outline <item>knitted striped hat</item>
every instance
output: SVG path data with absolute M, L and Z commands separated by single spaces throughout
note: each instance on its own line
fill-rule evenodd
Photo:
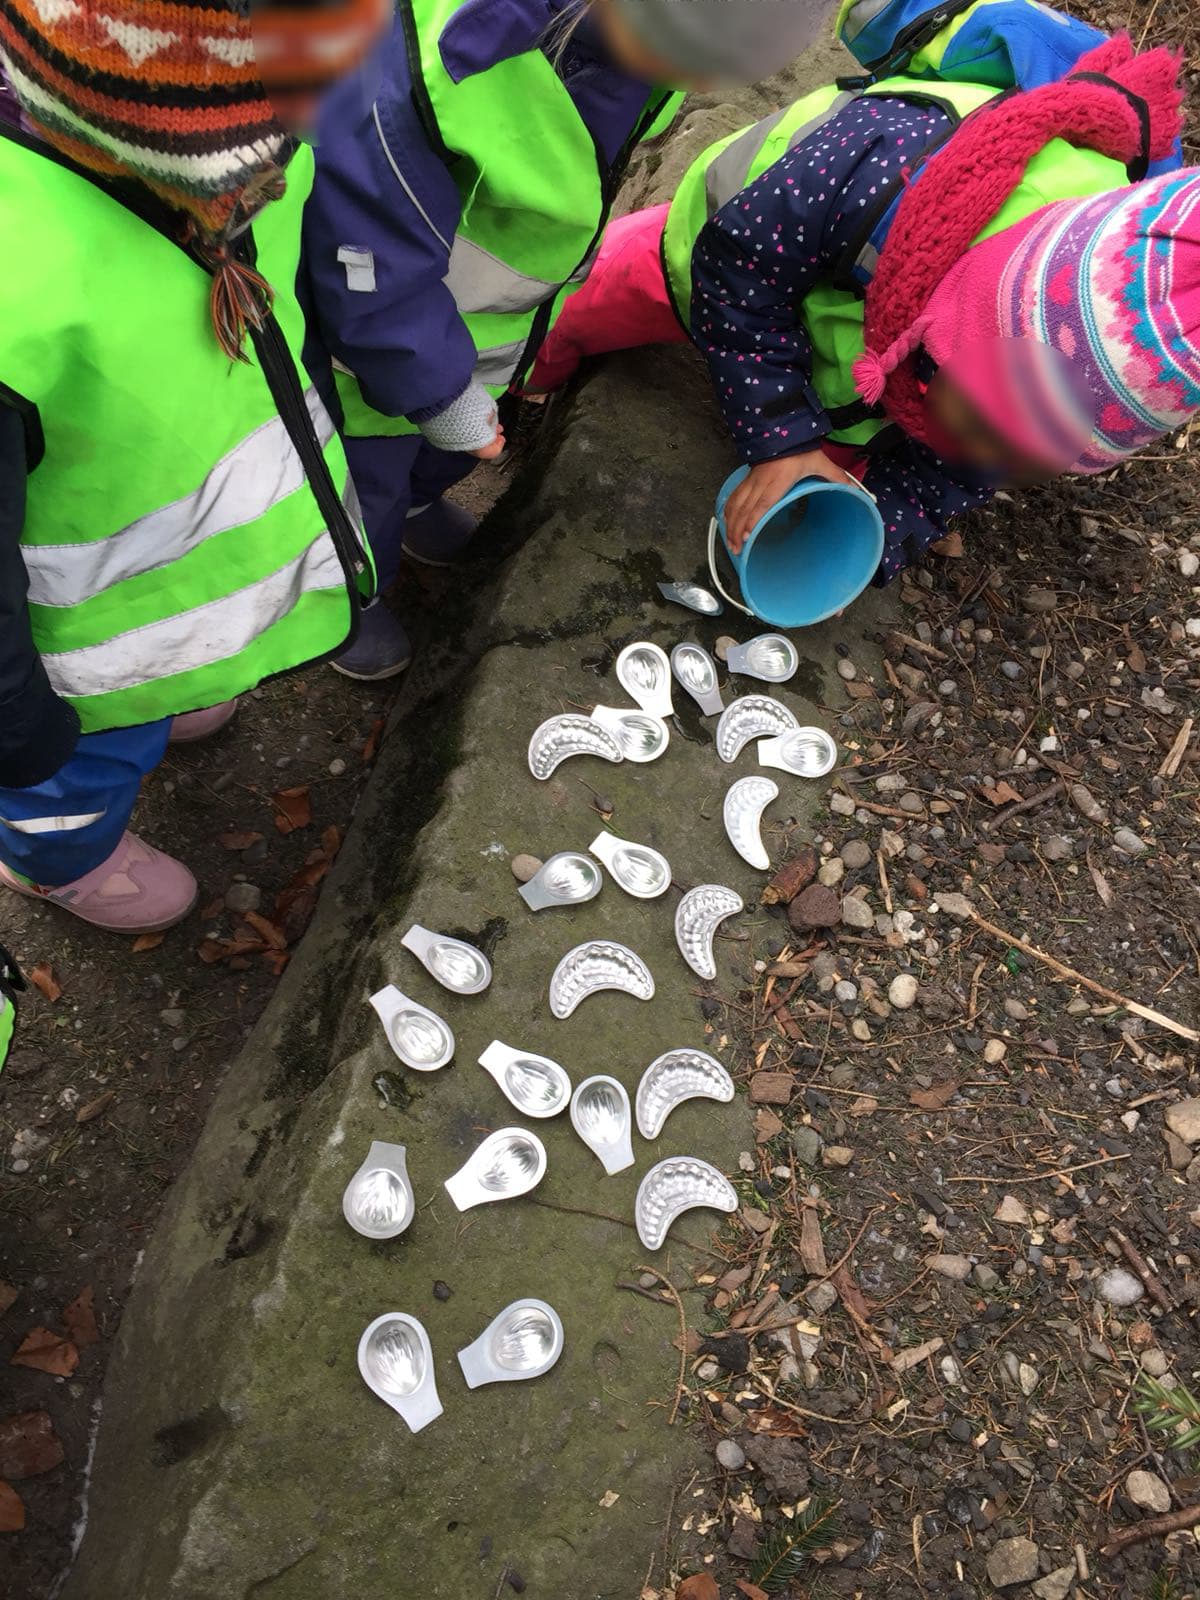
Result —
M 190 222 L 190 236 L 214 269 L 214 319 L 219 337 L 231 354 L 240 352 L 246 321 L 254 322 L 268 290 L 256 274 L 230 258 L 228 245 L 256 210 L 283 191 L 282 171 L 294 145 L 276 117 L 255 52 L 273 3 L 251 15 L 237 0 L 35 0 L 0 0 L 0 63 L 35 130 L 78 165 L 107 177 L 136 179 Z M 271 38 L 317 35 L 312 55 L 322 63 L 319 72 L 301 73 L 289 61 L 286 81 L 330 81 L 365 52 L 375 35 L 380 0 L 332 0 L 333 16 L 352 25 L 333 49 L 322 35 L 321 0 L 286 0 L 278 9 L 286 23 Z

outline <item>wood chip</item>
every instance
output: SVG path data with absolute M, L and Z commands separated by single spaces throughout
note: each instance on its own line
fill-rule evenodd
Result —
M 115 1090 L 104 1090 L 100 1095 L 77 1110 L 75 1120 L 77 1124 L 83 1124 L 95 1119 L 102 1114 L 115 1099 Z
M 749 1100 L 754 1105 L 777 1105 L 786 1106 L 790 1101 L 795 1081 L 790 1073 L 767 1071 L 758 1071 L 751 1077 L 749 1087 Z
M 944 1347 L 945 1340 L 939 1335 L 916 1346 L 900 1350 L 892 1355 L 891 1366 L 893 1371 L 904 1372 L 921 1363 Z
M 802 1266 L 806 1272 L 813 1276 L 824 1277 L 828 1269 L 819 1219 L 813 1206 L 805 1206 L 802 1213 L 799 1252 Z

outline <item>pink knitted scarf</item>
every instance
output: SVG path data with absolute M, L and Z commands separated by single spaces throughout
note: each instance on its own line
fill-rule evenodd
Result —
M 935 289 L 1017 187 L 1030 160 L 1055 137 L 1129 164 L 1143 154 L 1155 161 L 1167 156 L 1181 127 L 1180 56 L 1161 47 L 1136 56 L 1128 35 L 1118 35 L 1084 57 L 1065 80 L 990 103 L 968 118 L 943 148 L 932 157 L 901 200 L 865 302 L 865 353 L 853 367 L 858 392 L 872 405 L 882 401 L 887 414 L 910 435 L 927 441 L 924 404 L 913 360 L 927 326 L 922 316 Z M 1148 124 L 1148 141 L 1136 101 L 1143 103 Z

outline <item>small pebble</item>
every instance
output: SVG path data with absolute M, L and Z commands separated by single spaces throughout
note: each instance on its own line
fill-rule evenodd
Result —
M 10 1165 L 10 1170 L 14 1173 L 20 1174 L 28 1171 L 30 1164 L 28 1160 L 21 1158 L 12 1161 Z
M 857 896 L 846 896 L 841 902 L 841 919 L 846 926 L 865 931 L 874 928 L 874 914 L 870 906 L 862 899 Z
M 1120 1120 L 1126 1131 L 1132 1134 L 1137 1128 L 1141 1119 L 1140 1113 L 1136 1110 L 1129 1110 L 1121 1115 Z
M 1055 862 L 1070 859 L 1074 854 L 1074 845 L 1070 839 L 1060 834 L 1052 834 L 1047 836 L 1042 845 L 1042 853 L 1048 861 Z
M 1113 1099 L 1120 1099 L 1124 1098 L 1124 1089 L 1121 1080 L 1119 1076 L 1114 1076 L 1107 1080 L 1104 1085 L 1105 1092 Z
M 899 809 L 913 815 L 923 814 L 924 805 L 920 797 L 912 791 L 902 794 L 899 801 Z
M 848 659 L 839 659 L 837 663 L 836 669 L 840 677 L 846 681 L 853 681 L 857 676 L 857 670 L 853 662 Z
M 888 997 L 892 1006 L 899 1010 L 909 1010 L 916 1001 L 919 989 L 918 980 L 911 974 L 901 973 L 894 978 L 889 986 Z
M 938 895 L 938 903 L 942 911 L 956 919 L 963 920 L 971 917 L 973 913 L 973 907 L 971 903 L 964 895 L 957 893 L 943 893 Z
M 854 1153 L 851 1148 L 838 1145 L 825 1146 L 822 1152 L 822 1161 L 826 1166 L 847 1167 L 852 1162 Z
M 850 1027 L 852 1035 L 856 1040 L 863 1043 L 870 1042 L 872 1038 L 870 1027 L 864 1018 L 857 1017 L 852 1020 Z
M 827 887 L 832 887 L 842 880 L 845 872 L 845 864 L 841 858 L 834 856 L 823 862 L 818 870 L 818 882 Z
M 1101 1276 L 1098 1283 L 1098 1290 L 1103 1299 L 1111 1304 L 1122 1307 L 1131 1306 L 1144 1297 L 1145 1289 L 1139 1278 L 1122 1268 L 1113 1268 Z
M 347 770 L 347 764 L 344 759 L 337 757 L 329 762 L 328 770 L 331 776 L 338 777 L 342 776 Z
M 872 850 L 865 840 L 854 839 L 846 842 L 840 853 L 842 861 L 848 869 L 855 870 L 867 866 L 872 858 Z
M 830 798 L 830 808 L 835 814 L 845 816 L 853 816 L 856 808 L 854 800 L 839 791 L 832 794 Z
M 529 854 L 518 854 L 512 858 L 510 865 L 514 877 L 518 883 L 525 883 L 531 880 L 541 868 L 543 863 L 537 858 Z
M 1021 1002 L 1012 998 L 1006 998 L 1004 1002 L 1004 1009 L 1006 1014 L 1010 1019 L 1018 1021 L 1026 1021 L 1029 1017 L 1028 1008 Z
M 1159 1378 L 1164 1377 L 1169 1369 L 1169 1362 L 1165 1352 L 1157 1348 L 1151 1348 L 1142 1353 L 1140 1359 L 1141 1368 L 1151 1376 Z
M 935 1274 L 957 1282 L 964 1282 L 972 1273 L 972 1263 L 965 1255 L 939 1254 L 928 1258 L 926 1264 Z
M 1179 550 L 1178 555 L 1178 565 L 1180 573 L 1186 578 L 1195 577 L 1200 570 L 1200 555 L 1190 550 Z
M 451 1297 L 453 1292 L 448 1284 L 441 1280 L 435 1280 L 433 1287 L 433 1296 L 440 1302 L 448 1301 Z
M 1185 626 L 1185 633 L 1187 638 L 1195 640 L 1200 640 L 1200 616 L 1187 619 Z
M 700 1363 L 696 1371 L 697 1377 L 703 1382 L 711 1382 L 718 1377 L 721 1369 L 716 1361 L 709 1359 Z
M 733 1439 L 723 1439 L 718 1443 L 715 1453 L 717 1461 L 727 1472 L 738 1472 L 745 1466 L 746 1458 L 745 1454 L 741 1447 Z
M 238 915 L 258 911 L 262 898 L 262 891 L 257 885 L 244 882 L 233 882 L 224 893 L 225 908 Z
M 1022 669 L 1020 664 L 1014 661 L 1009 660 L 1001 663 L 1000 670 L 1005 677 L 1011 680 L 1016 680 L 1022 675 Z
M 856 1001 L 858 997 L 858 989 L 856 985 L 848 980 L 840 980 L 835 985 L 834 992 L 836 999 L 844 1003 L 850 1003 Z
M 1145 852 L 1147 846 L 1144 840 L 1130 829 L 1121 827 L 1114 832 L 1113 839 L 1116 846 L 1123 852 L 1130 855 L 1139 855 Z
M 1170 1491 L 1166 1483 L 1154 1473 L 1142 1470 L 1134 1470 L 1128 1474 L 1125 1483 L 1125 1491 L 1131 1501 L 1142 1509 L 1158 1514 L 1164 1513 L 1170 1509 L 1171 1503 Z

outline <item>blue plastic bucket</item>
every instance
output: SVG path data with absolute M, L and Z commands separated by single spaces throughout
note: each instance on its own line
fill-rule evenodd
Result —
M 869 585 L 878 567 L 884 547 L 884 526 L 873 498 L 865 489 L 812 476 L 799 482 L 754 526 L 739 553 L 729 552 L 724 515 L 725 502 L 749 472 L 744 465 L 729 477 L 720 490 L 709 539 L 709 569 L 719 590 L 732 605 L 777 627 L 794 628 L 818 623 L 842 610 Z M 744 605 L 725 590 L 716 569 L 716 537 L 718 530 L 738 578 Z

